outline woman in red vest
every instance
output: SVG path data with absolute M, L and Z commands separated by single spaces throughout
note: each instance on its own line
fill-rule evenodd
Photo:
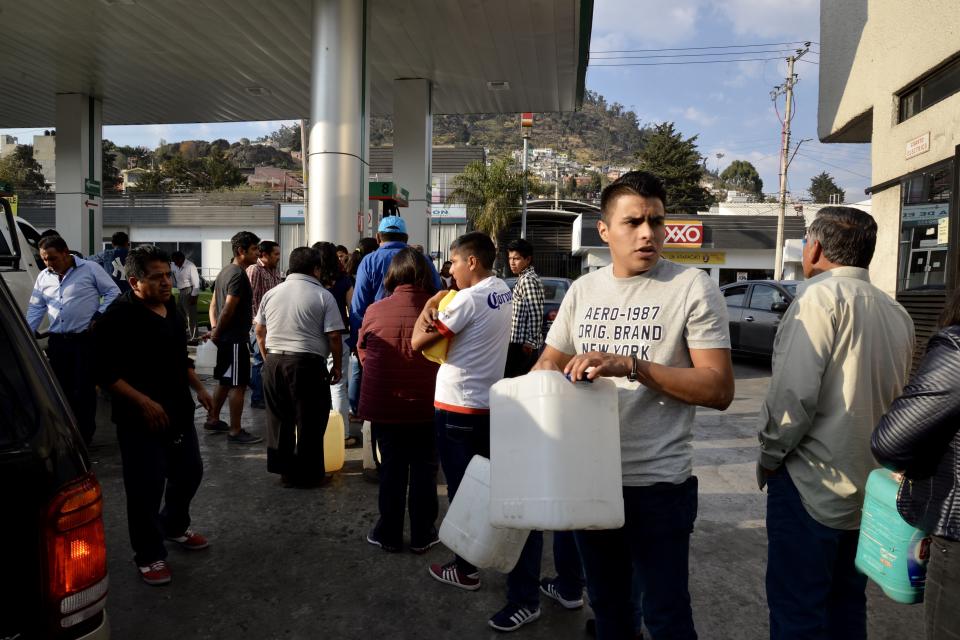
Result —
M 437 483 L 438 462 L 434 429 L 434 387 L 438 366 L 412 349 L 411 338 L 415 324 L 425 303 L 435 293 L 432 270 L 422 254 L 409 247 L 394 255 L 383 283 L 389 296 L 368 307 L 358 337 L 357 347 L 363 371 L 358 411 L 361 418 L 370 421 L 373 439 L 380 452 L 379 520 L 367 536 L 367 542 L 393 553 L 401 549 L 409 476 L 410 551 L 423 554 L 438 542 L 436 523 L 438 512 Z

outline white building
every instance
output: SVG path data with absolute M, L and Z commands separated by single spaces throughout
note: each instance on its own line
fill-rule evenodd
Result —
M 915 320 L 919 349 L 926 343 L 947 294 L 958 286 L 958 173 L 960 166 L 960 17 L 955 0 L 929 0 L 925 3 L 833 0 L 821 0 L 820 89 L 817 132 L 822 142 L 849 143 L 872 143 L 872 213 L 879 225 L 878 242 L 871 270 L 872 281 L 898 298 Z

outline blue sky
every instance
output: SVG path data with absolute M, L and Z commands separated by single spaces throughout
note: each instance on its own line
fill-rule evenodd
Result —
M 660 0 L 596 0 L 587 87 L 636 112 L 644 125 L 671 120 L 684 135 L 699 135 L 698 144 L 711 169 L 718 165 L 717 152 L 725 155 L 718 161 L 721 169 L 735 159 L 750 160 L 761 174 L 765 192 L 774 193 L 778 188 L 780 125 L 769 94 L 774 86 L 783 83 L 787 65 L 782 59 L 718 64 L 607 67 L 602 64 L 785 57 L 786 53 L 757 53 L 747 56 L 732 50 L 713 49 L 710 53 L 726 51 L 732 55 L 697 58 L 689 55 L 708 51 L 637 52 L 632 50 L 749 45 L 812 40 L 812 52 L 819 51 L 819 0 L 671 0 L 668 6 Z M 812 176 L 826 170 L 847 193 L 848 203 L 864 199 L 863 189 L 870 184 L 870 145 L 822 145 L 815 139 L 819 56 L 811 52 L 797 65 L 796 112 L 793 122 L 793 142 L 806 138 L 790 168 L 790 192 L 804 198 Z M 269 122 L 126 126 L 105 126 L 104 136 L 118 144 L 155 146 L 162 140 L 256 138 L 278 128 L 281 122 Z M 5 130 L 27 143 L 37 130 Z M 627 58 L 623 56 L 684 54 L 676 58 Z M 786 48 L 780 45 L 740 49 L 764 51 Z M 627 53 L 602 53 L 610 51 L 631 51 Z M 783 114 L 783 98 L 778 105 Z

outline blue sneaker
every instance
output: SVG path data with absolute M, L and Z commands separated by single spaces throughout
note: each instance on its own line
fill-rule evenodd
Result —
M 505 632 L 515 631 L 524 625 L 536 621 L 540 616 L 540 608 L 533 609 L 508 603 L 505 607 L 489 619 L 488 623 L 490 627 L 498 631 Z
M 570 610 L 581 608 L 585 604 L 581 593 L 578 597 L 568 598 L 564 597 L 557 588 L 555 579 L 545 579 L 540 580 L 540 592 L 556 601 L 564 608 Z

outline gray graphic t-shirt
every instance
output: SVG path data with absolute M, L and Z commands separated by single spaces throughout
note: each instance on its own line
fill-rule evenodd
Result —
M 640 359 L 672 367 L 692 367 L 688 349 L 730 348 L 727 309 L 718 287 L 705 272 L 660 259 L 654 268 L 638 276 L 616 279 L 610 266 L 580 277 L 565 296 L 546 341 L 549 346 L 569 355 L 598 351 L 627 355 L 635 352 Z M 692 430 L 695 408 L 625 378 L 612 378 L 618 388 L 623 485 L 644 486 L 660 482 L 681 483 L 692 474 Z

